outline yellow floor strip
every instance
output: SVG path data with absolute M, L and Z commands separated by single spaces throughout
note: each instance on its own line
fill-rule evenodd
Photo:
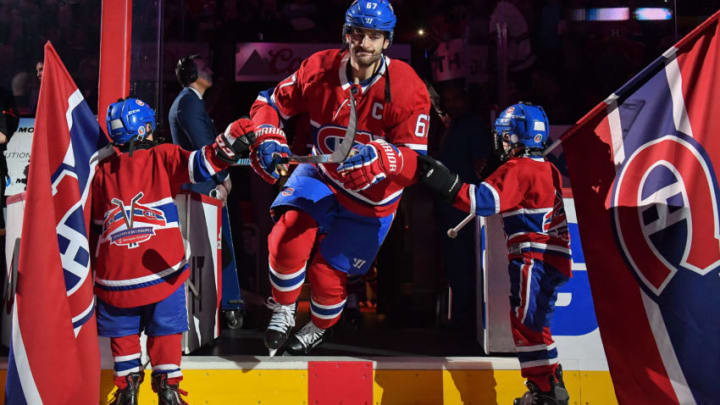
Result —
M 375 405 L 436 405 L 440 404 L 509 405 L 524 392 L 523 381 L 515 359 L 490 357 L 434 358 L 388 358 L 323 357 L 275 358 L 242 356 L 226 358 L 225 357 L 183 357 L 183 381 L 180 387 L 189 392 L 187 399 L 190 404 L 226 405 L 231 404 L 276 405 L 312 405 L 335 404 L 330 397 L 326 403 L 307 404 L 308 394 L 307 361 L 374 361 L 373 401 Z M 565 380 L 573 405 L 613 405 L 617 403 L 609 373 L 605 371 L 564 370 Z M 101 378 L 101 404 L 107 404 L 112 397 L 113 379 L 112 370 L 103 370 Z M 140 405 L 157 405 L 157 399 L 150 386 L 150 370 L 146 370 L 146 378 L 140 390 Z M 6 370 L 0 370 L 0 379 L 5 380 Z M 4 399 L 4 383 L 0 388 L 0 394 Z

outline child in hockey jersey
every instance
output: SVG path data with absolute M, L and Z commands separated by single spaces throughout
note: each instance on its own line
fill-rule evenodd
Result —
M 502 214 L 507 239 L 510 279 L 511 329 L 523 376 L 527 379 L 528 392 L 514 401 L 516 405 L 568 405 L 569 398 L 562 377 L 562 369 L 557 360 L 557 350 L 550 332 L 550 323 L 557 295 L 557 288 L 571 277 L 569 237 L 561 193 L 561 177 L 557 168 L 543 158 L 542 152 L 548 137 L 549 123 L 543 108 L 519 102 L 504 110 L 495 123 L 495 148 L 504 164 L 478 185 L 463 184 L 458 177 L 439 162 L 429 157 L 420 156 L 420 180 L 458 209 L 482 216 Z
M 254 140 L 254 127 L 248 119 L 236 120 L 218 137 L 214 143 L 192 153 L 173 144 L 154 144 L 155 112 L 140 100 L 130 98 L 109 105 L 107 117 L 107 128 L 116 148 L 116 154 L 99 162 L 92 186 L 92 222 L 101 228 L 94 259 L 98 331 L 101 336 L 110 337 L 117 389 L 112 405 L 137 404 L 138 388 L 144 377 L 141 362 L 140 334 L 143 330 L 148 336 L 147 346 L 152 366 L 152 388 L 158 395 L 160 405 L 186 404 L 180 396 L 187 394 L 178 388 L 183 375 L 180 369 L 182 333 L 187 330 L 188 324 L 183 284 L 189 275 L 187 259 L 178 223 L 178 212 L 172 198 L 180 191 L 183 183 L 202 181 L 235 162 Z

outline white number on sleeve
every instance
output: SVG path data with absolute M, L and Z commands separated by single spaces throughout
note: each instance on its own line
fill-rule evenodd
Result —
M 427 135 L 427 133 L 429 122 L 429 116 L 426 114 L 420 114 L 418 117 L 415 130 L 415 135 L 418 137 L 423 137 Z

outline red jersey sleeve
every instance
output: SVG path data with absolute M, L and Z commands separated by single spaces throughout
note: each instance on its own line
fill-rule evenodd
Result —
M 510 160 L 494 171 L 487 179 L 476 186 L 464 184 L 459 191 L 453 204 L 457 208 L 465 212 L 470 212 L 473 199 L 475 203 L 475 211 L 477 215 L 488 216 L 508 211 L 518 207 L 526 198 L 528 193 L 533 192 L 534 183 L 531 172 L 525 167 L 519 164 L 520 160 Z
M 277 84 L 274 88 L 260 92 L 252 106 L 250 114 L 252 119 L 258 126 L 263 125 L 270 125 L 276 127 L 280 127 L 281 119 L 286 120 L 296 115 L 307 111 L 304 99 L 304 91 L 307 85 L 307 78 L 312 70 L 318 70 L 313 66 L 317 64 L 314 57 L 312 56 L 303 61 L 297 71 Z

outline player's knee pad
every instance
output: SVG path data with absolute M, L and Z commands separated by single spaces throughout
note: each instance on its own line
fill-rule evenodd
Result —
M 268 237 L 268 245 L 270 265 L 279 273 L 284 274 L 295 271 L 304 266 L 309 258 L 316 238 L 318 226 L 316 221 L 308 214 L 302 211 L 292 209 L 284 212 L 272 229 Z
M 347 294 L 347 274 L 341 271 L 334 269 L 327 263 L 319 252 L 315 256 L 310 266 L 309 275 L 311 287 L 311 317 L 316 326 L 326 329 L 333 325 L 339 320 L 346 302 Z

